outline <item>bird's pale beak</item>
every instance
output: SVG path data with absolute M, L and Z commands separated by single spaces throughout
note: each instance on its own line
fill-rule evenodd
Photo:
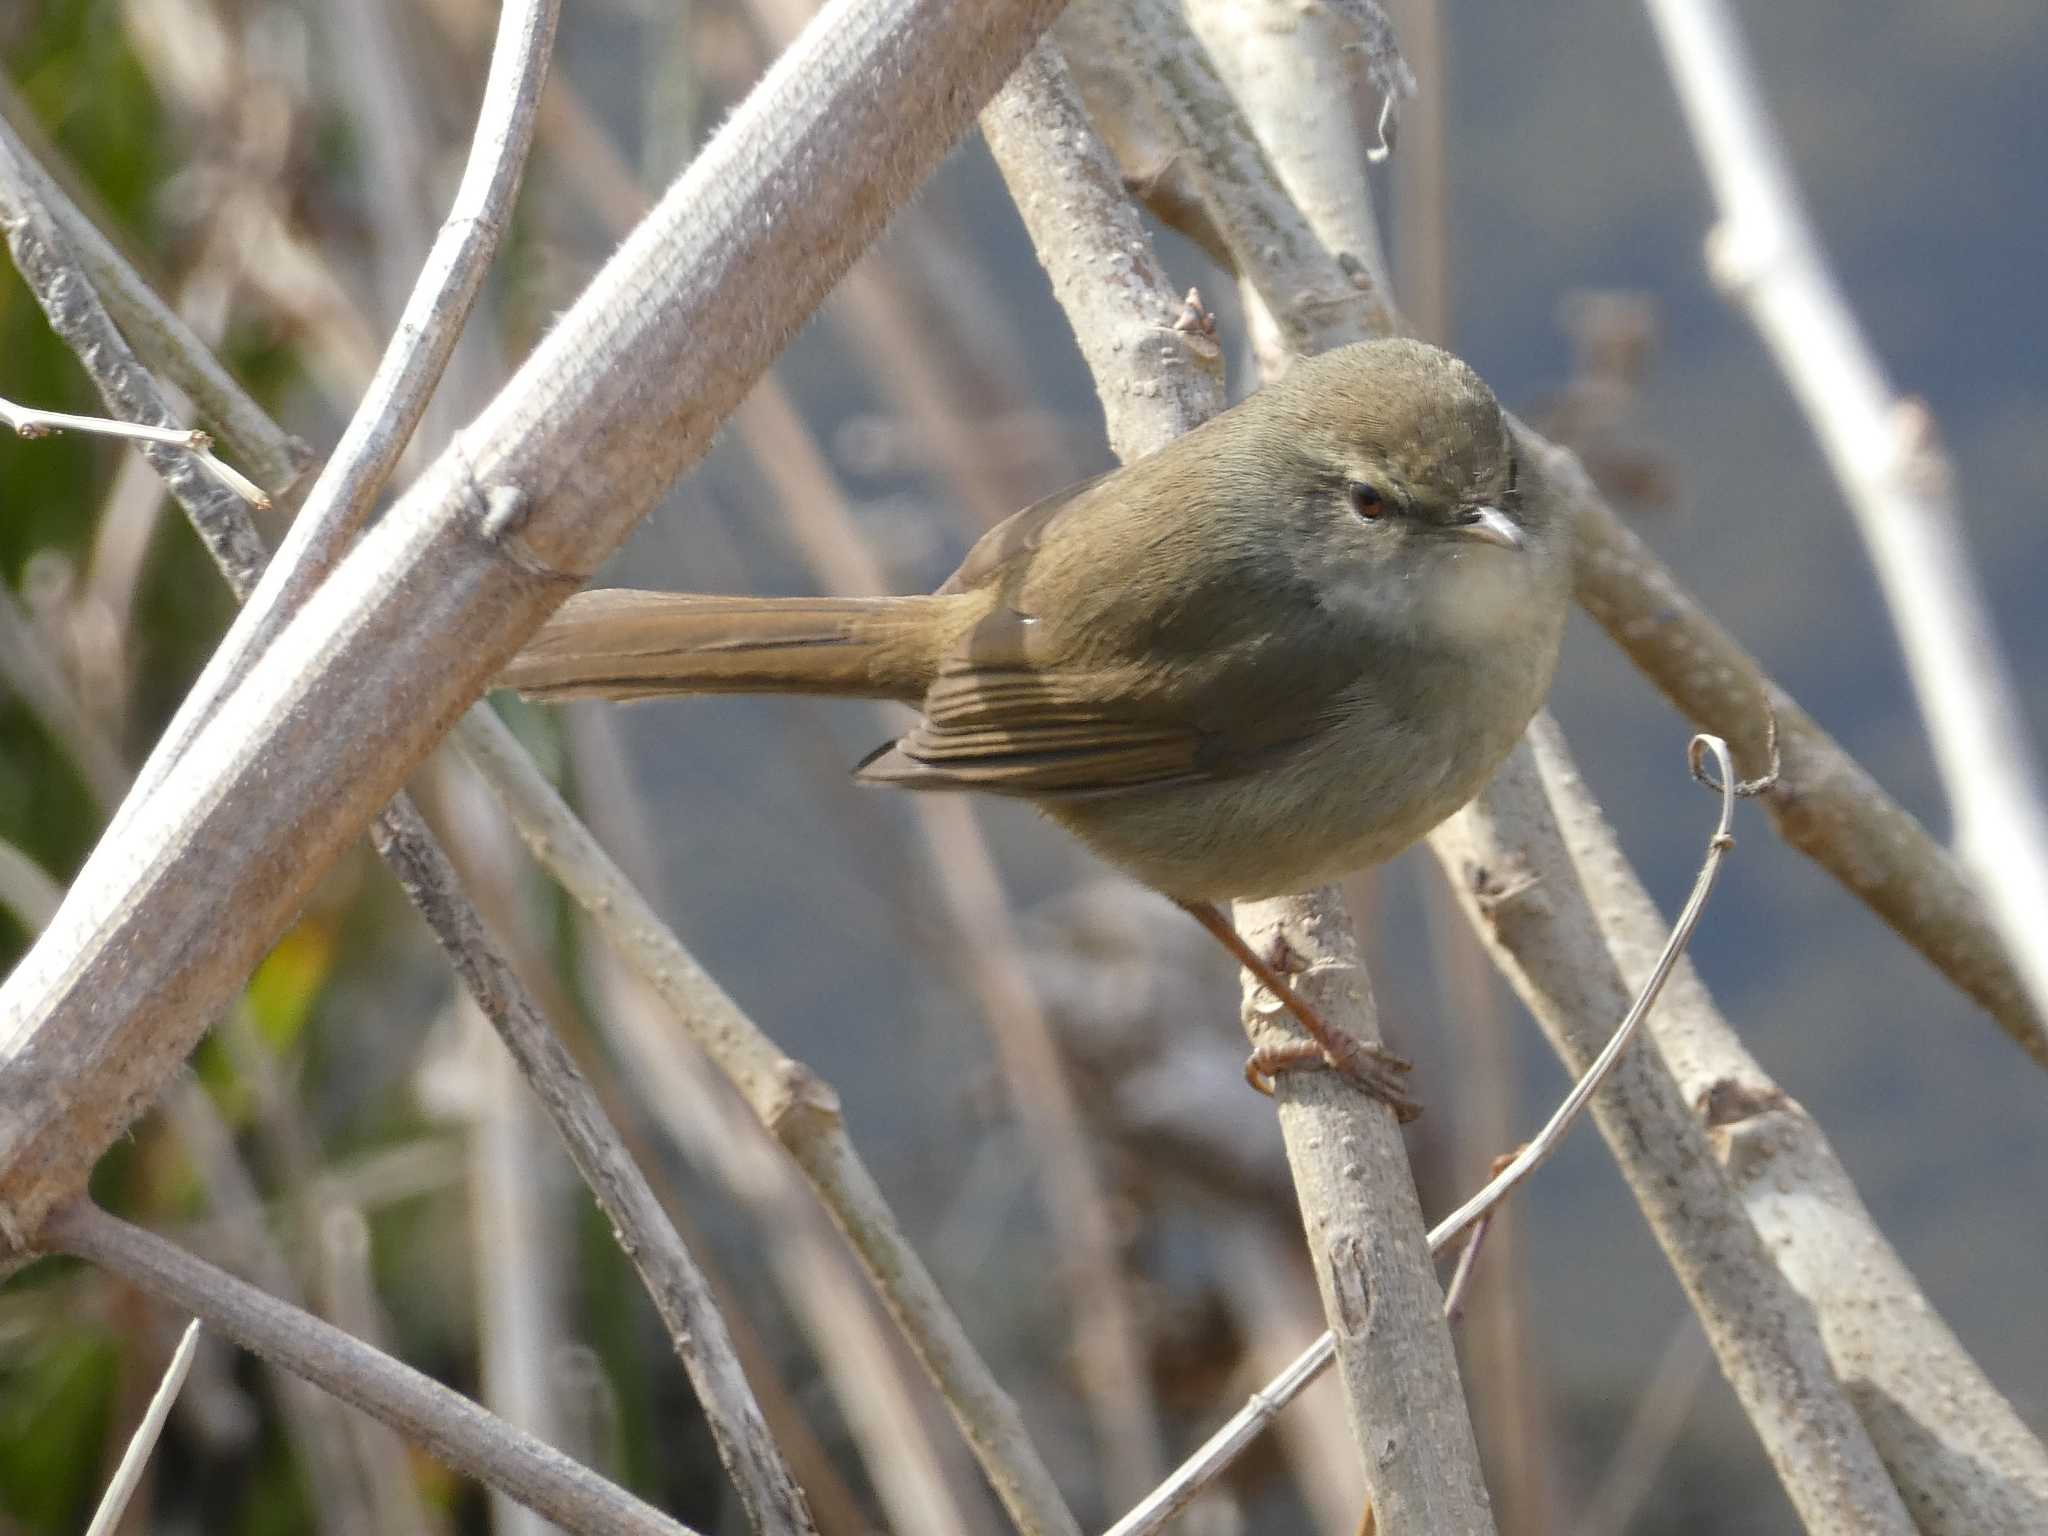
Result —
M 1479 506 L 1468 511 L 1460 522 L 1451 525 L 1451 532 L 1503 548 L 1518 551 L 1524 547 L 1525 540 L 1521 530 L 1500 510 L 1491 506 Z

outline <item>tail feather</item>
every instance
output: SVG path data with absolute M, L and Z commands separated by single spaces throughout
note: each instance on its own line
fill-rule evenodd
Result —
M 846 599 L 705 596 L 626 590 L 595 590 L 572 597 L 510 663 L 498 681 L 536 699 L 592 697 L 634 699 L 673 694 L 776 692 L 918 700 L 935 676 L 945 628 L 931 608 L 954 599 L 920 596 Z

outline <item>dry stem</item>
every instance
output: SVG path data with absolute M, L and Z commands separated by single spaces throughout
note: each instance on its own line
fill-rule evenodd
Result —
M 1721 215 L 1707 248 L 1713 275 L 1755 324 L 1809 418 L 1869 550 L 1901 641 L 1908 670 L 1956 821 L 1956 848 L 1981 889 L 2039 1016 L 2048 1012 L 2048 814 L 2020 707 L 1963 536 L 1951 471 L 1926 404 L 1897 396 L 1839 289 L 1801 205 L 1787 158 L 1747 64 L 1732 15 L 1714 0 L 1646 0 Z
M 162 1239 L 81 1201 L 52 1214 L 42 1233 L 54 1249 L 88 1260 L 189 1311 L 266 1359 L 274 1360 L 397 1430 L 447 1464 L 539 1510 L 567 1530 L 592 1536 L 639 1532 L 641 1536 L 690 1536 L 689 1530 L 438 1383 L 326 1323 L 204 1263 Z

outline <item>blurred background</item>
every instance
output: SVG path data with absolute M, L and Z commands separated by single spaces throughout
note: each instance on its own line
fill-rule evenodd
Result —
M 839 1089 L 854 1139 L 1091 1527 L 1119 1510 L 1151 1457 L 1178 1458 L 1317 1327 L 1271 1110 L 1237 1084 L 1236 986 L 1196 929 L 1013 805 L 976 806 L 1009 906 L 995 929 L 964 927 L 916 809 L 845 778 L 890 722 L 863 704 L 731 699 L 508 715 L 705 965 L 770 1034 Z M 1632 4 L 1409 2 L 1392 8 L 1424 91 L 1375 187 L 1410 318 L 1469 358 L 1506 402 L 1575 441 L 1648 540 L 1785 687 L 1938 836 L 1948 820 L 1880 602 L 1824 465 L 1768 358 L 1704 274 L 1709 202 L 1644 16 Z M 252 1222 L 290 1282 L 331 1316 L 466 1391 L 527 1404 L 554 1440 L 707 1532 L 740 1529 L 694 1405 L 643 1295 L 396 887 L 364 849 L 346 860 L 172 1093 L 103 1163 L 95 1189 L 111 1205 L 249 1273 Z M 4 116 L 271 410 L 324 454 L 375 359 L 462 164 L 493 10 L 478 0 L 15 0 L 0 13 Z M 1086 375 L 986 153 L 970 141 L 788 353 L 774 383 L 605 573 L 617 585 L 759 592 L 818 591 L 857 544 L 895 591 L 935 585 L 995 517 L 1110 463 Z M 1826 249 L 1896 383 L 1930 403 L 1958 471 L 1969 534 L 2037 734 L 2048 715 L 2041 581 L 2048 428 L 2039 273 L 2048 250 L 2040 92 L 2048 16 L 2031 0 L 1808 4 L 1737 7 Z M 1752 813 L 1691 953 L 1766 1069 L 1814 1113 L 1935 1306 L 2035 1429 L 2046 1429 L 2048 1081 L 1966 1000 Z M 422 780 L 431 812 L 752 1336 L 750 1363 L 828 1533 L 911 1528 L 877 1449 L 892 1446 L 950 1499 L 932 1529 L 1002 1528 L 943 1414 L 889 1342 L 854 1360 L 873 1310 L 729 1097 L 685 1068 L 673 1082 L 620 1057 L 613 1014 L 643 1009 L 460 768 Z M 1782 1532 L 1796 1526 L 1596 1133 L 1584 1128 L 1497 1225 L 1467 1305 L 1461 1344 L 1504 1532 Z M 0 840 L 62 885 L 230 616 L 226 591 L 140 461 L 105 442 L 0 438 L 0 571 L 24 647 L 55 666 L 78 712 L 69 743 L 29 701 L 19 650 L 0 672 Z M 563 17 L 554 97 L 510 240 L 421 446 L 468 418 L 771 57 L 791 16 L 766 0 L 592 0 Z M 155 1465 L 151 1529 L 480 1529 L 494 1516 L 477 1490 L 285 1390 L 246 1356 L 209 1344 Z M 1537 1123 L 1566 1082 L 1537 1033 L 1472 953 L 1423 853 L 1355 884 L 1381 1011 L 1431 1110 L 1410 1135 L 1429 1210 L 1446 1210 Z M 0 1533 L 78 1530 L 182 1323 L 117 1281 L 48 1261 L 0 1286 Z M 1715 808 L 1684 774 L 1685 726 L 1590 623 L 1575 617 L 1553 707 L 1631 857 L 1669 908 L 1691 881 Z M 988 1037 L 986 950 L 1014 939 L 1061 1047 L 1145 1380 L 1110 1383 L 1084 1343 L 1103 1280 L 1043 1179 L 1042 1080 L 1006 1074 Z M 1210 1530 L 1355 1530 L 1340 1406 L 1316 1397 L 1199 1517 Z M 10 267 L 0 274 L 0 395 L 50 409 L 98 406 Z M 1176 282 L 1202 288 L 1242 389 L 1236 296 L 1191 245 L 1164 236 Z M 0 910 L 0 965 L 26 950 L 35 901 Z M 1157 1443 L 1117 1436 L 1117 1406 L 1157 1420 Z M 906 1381 L 890 1421 L 860 1383 Z

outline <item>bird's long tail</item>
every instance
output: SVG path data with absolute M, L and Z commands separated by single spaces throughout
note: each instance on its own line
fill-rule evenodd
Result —
M 633 699 L 672 694 L 778 692 L 918 700 L 930 685 L 952 628 L 943 609 L 959 602 L 943 595 L 844 599 L 705 596 L 628 590 L 593 590 L 572 597 L 507 667 L 498 681 L 536 699 L 591 697 Z

